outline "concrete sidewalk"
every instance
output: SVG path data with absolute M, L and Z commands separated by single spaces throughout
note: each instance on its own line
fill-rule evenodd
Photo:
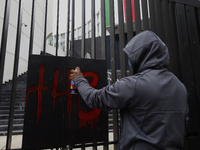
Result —
M 22 135 L 13 135 L 12 138 L 12 143 L 11 148 L 14 149 L 20 149 L 22 146 Z M 7 136 L 0 136 L 0 150 L 2 150 L 6 149 L 6 144 Z
M 13 135 L 12 137 L 12 141 L 11 148 L 14 149 L 21 149 L 22 147 L 22 135 Z M 0 150 L 5 150 L 6 148 L 6 140 L 7 136 L 0 136 Z M 113 133 L 109 133 L 109 141 L 113 141 Z M 114 150 L 113 145 L 109 145 L 109 150 L 113 150 L 113 148 Z M 103 146 L 98 146 L 97 149 L 99 150 L 103 150 Z M 87 147 L 86 150 L 92 150 L 92 147 Z M 77 149 L 73 149 L 76 150 L 81 150 L 81 148 L 75 148 Z

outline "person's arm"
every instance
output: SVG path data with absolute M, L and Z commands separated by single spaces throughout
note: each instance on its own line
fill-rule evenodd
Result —
M 112 85 L 104 87 L 103 88 L 98 90 L 91 87 L 86 79 L 85 79 L 80 71 L 80 68 L 77 67 L 77 72 L 74 72 L 78 74 L 73 77 L 70 77 L 70 79 L 73 79 L 76 86 L 83 99 L 90 108 L 94 108 L 106 110 L 114 109 L 118 109 L 123 108 L 129 105 L 131 102 L 133 98 L 134 94 L 136 79 L 132 76 L 133 77 L 124 78 Z M 72 74 L 74 74 L 73 71 Z

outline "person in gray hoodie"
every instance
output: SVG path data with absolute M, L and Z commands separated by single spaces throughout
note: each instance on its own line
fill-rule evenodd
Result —
M 91 108 L 106 110 L 116 109 L 120 109 L 121 117 L 121 130 L 119 144 L 119 150 L 180 150 L 183 148 L 184 142 L 185 122 L 187 109 L 187 92 L 185 87 L 174 74 L 168 71 L 167 67 L 169 64 L 169 55 L 167 47 L 154 32 L 146 30 L 133 37 L 123 50 L 127 55 L 129 59 L 129 66 L 133 69 L 134 75 L 123 78 L 113 84 L 97 90 L 91 87 L 88 82 L 83 76 L 78 66 L 77 71 L 71 70 L 70 80 L 73 80 L 78 90 L 86 104 Z

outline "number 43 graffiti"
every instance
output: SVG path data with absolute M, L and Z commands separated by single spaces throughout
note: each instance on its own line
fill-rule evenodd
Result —
M 37 123 L 39 123 L 39 118 L 42 112 L 42 95 L 45 94 L 45 91 L 48 90 L 49 86 L 45 85 L 43 85 L 44 75 L 45 69 L 45 65 L 40 65 L 38 70 L 39 74 L 39 78 L 38 85 L 28 87 L 26 93 L 26 101 L 25 106 L 27 106 L 27 101 L 28 95 L 32 92 L 33 92 L 37 91 L 38 99 L 37 117 L 38 117 Z M 57 91 L 58 81 L 58 79 L 60 71 L 57 68 L 54 73 L 54 81 L 52 89 L 52 96 L 54 99 L 53 105 L 52 108 L 56 107 L 55 106 L 55 101 L 57 96 L 64 95 L 68 96 L 68 101 L 67 112 L 69 116 L 69 127 L 71 126 L 70 117 L 70 115 L 72 111 L 72 96 L 70 93 L 70 82 L 69 78 L 68 79 L 68 89 L 63 91 Z M 88 124 L 86 123 L 91 124 L 91 128 L 93 128 L 93 123 L 98 121 L 99 119 L 99 115 L 101 111 L 102 110 L 96 109 L 91 109 L 90 111 L 86 111 L 88 112 L 79 109 L 79 102 L 83 100 L 79 94 L 78 102 L 78 106 L 77 111 L 78 109 L 79 124 L 79 128 L 81 128 L 81 126 L 85 126 Z M 93 78 L 89 83 L 91 86 L 91 87 L 95 87 L 97 85 L 98 81 L 98 77 L 96 73 L 92 72 L 83 72 L 83 76 L 86 77 L 88 77 L 89 76 Z M 68 69 L 68 77 L 69 77 L 70 74 L 70 69 Z

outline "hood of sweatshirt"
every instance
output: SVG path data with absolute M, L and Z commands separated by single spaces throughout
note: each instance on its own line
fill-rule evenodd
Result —
M 153 32 L 148 30 L 147 30 L 138 34 L 129 41 L 129 42 L 123 50 L 124 50 L 131 62 L 132 63 L 133 71 L 134 74 L 137 73 L 141 72 L 147 69 L 158 69 L 167 68 L 167 67 L 169 64 L 169 56 L 168 49 L 164 42 Z

